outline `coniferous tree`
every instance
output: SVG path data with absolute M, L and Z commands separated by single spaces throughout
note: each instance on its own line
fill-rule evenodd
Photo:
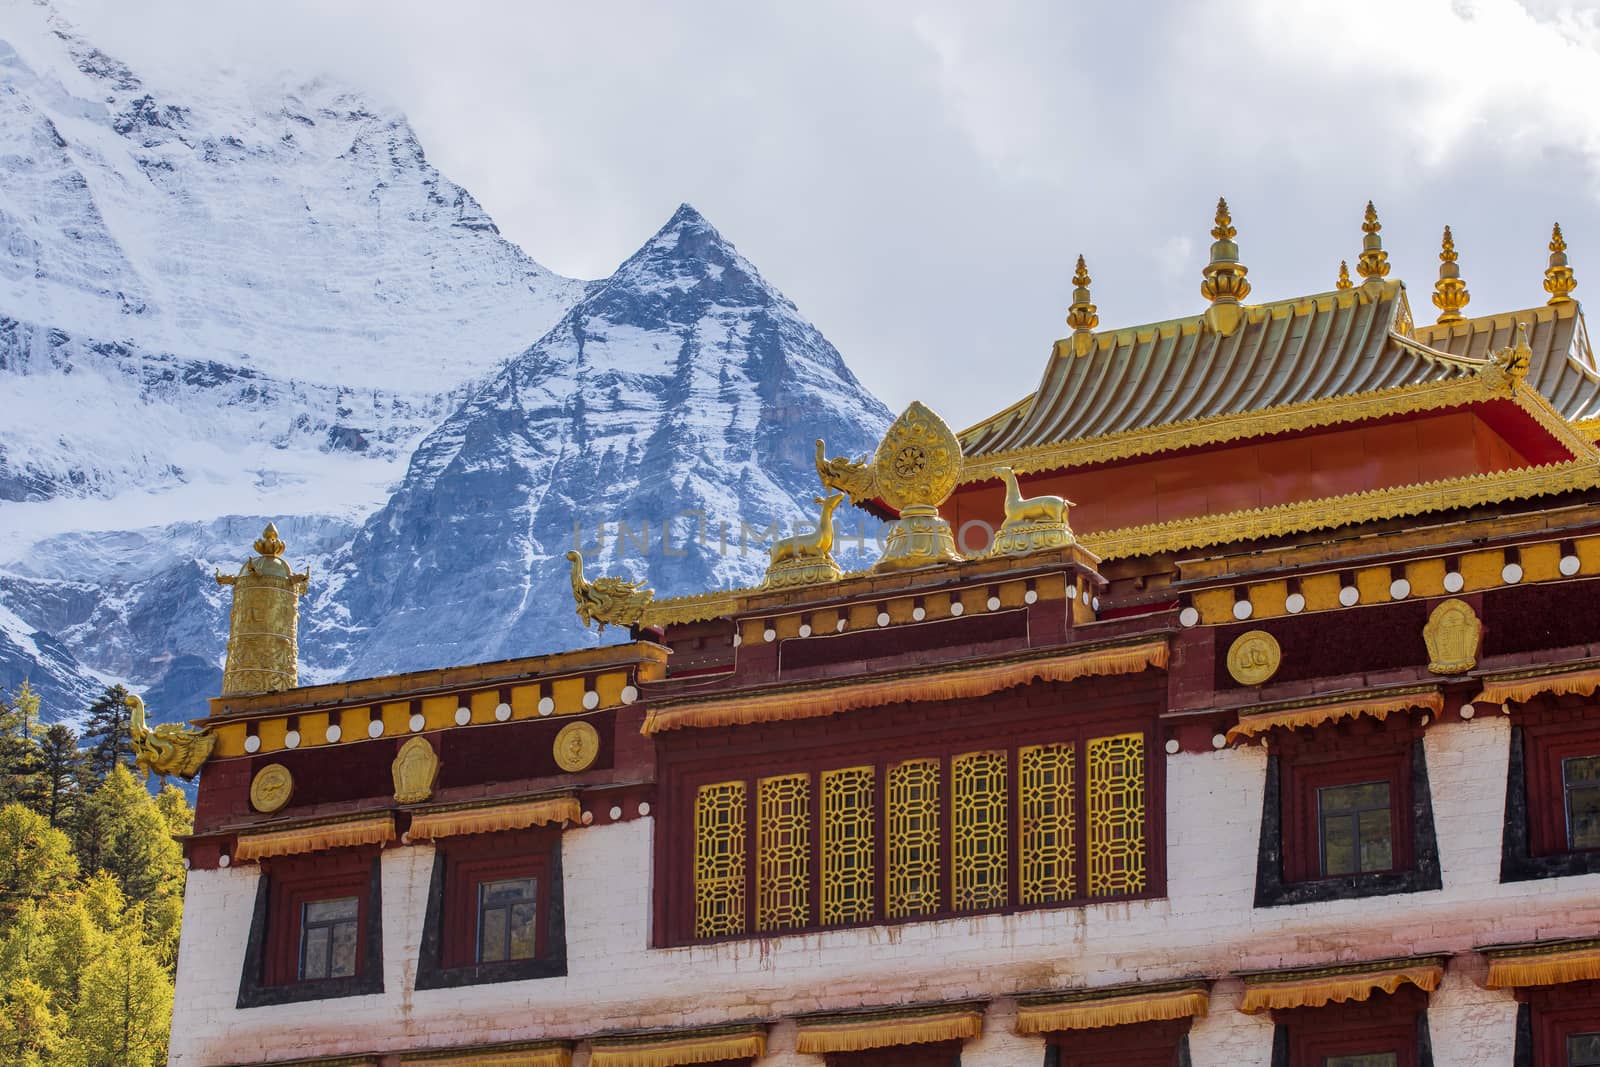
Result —
M 135 756 L 131 739 L 131 717 L 126 704 L 127 690 L 121 684 L 110 686 L 89 708 L 81 740 L 87 759 L 88 772 L 95 781 L 103 781 L 117 765 L 134 766 Z
M 42 759 L 39 742 L 43 733 L 39 698 L 25 680 L 13 696 L 0 696 L 0 803 L 17 802 L 36 808 L 42 796 Z
M 78 874 L 78 865 L 73 855 L 70 841 L 64 833 L 49 826 L 43 816 L 19 804 L 0 806 L 0 917 L 9 916 L 28 901 L 36 902 L 65 891 Z
M 35 809 L 45 816 L 52 826 L 59 827 L 69 825 L 81 793 L 82 780 L 85 776 L 85 759 L 77 744 L 77 738 L 70 727 L 58 722 L 47 728 L 40 743 L 40 801 Z

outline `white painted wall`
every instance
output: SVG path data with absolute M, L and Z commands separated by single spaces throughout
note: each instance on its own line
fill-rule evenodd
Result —
M 670 949 L 649 949 L 653 819 L 567 831 L 563 843 L 569 976 L 426 992 L 411 989 L 433 856 L 431 846 L 394 847 L 382 859 L 385 994 L 239 1011 L 234 1005 L 257 879 L 254 867 L 191 872 L 181 947 L 171 1063 L 180 1067 L 211 1067 L 309 1056 L 554 1037 L 579 1039 L 603 1031 L 712 1024 L 866 1006 L 992 998 L 985 1035 L 969 1044 L 963 1062 L 972 1067 L 1043 1064 L 1043 1041 L 1012 1034 L 1013 994 L 1227 974 L 1236 970 L 1306 966 L 1421 953 L 1467 953 L 1474 945 L 1594 934 L 1600 927 L 1600 875 L 1503 885 L 1498 881 L 1509 720 L 1489 717 L 1431 727 L 1425 738 L 1444 884 L 1443 891 L 1257 910 L 1252 905 L 1266 753 L 1258 747 L 1167 757 L 1169 898 Z M 1481 989 L 1482 958 L 1469 954 L 1454 959 L 1429 1011 L 1437 1064 L 1510 1064 L 1516 1006 L 1509 996 Z M 1190 1041 L 1195 1067 L 1268 1067 L 1271 1021 L 1238 1013 L 1239 983 L 1227 978 L 1214 986 L 1211 1014 L 1196 1023 Z M 793 1027 L 773 1028 L 768 1064 L 820 1067 L 820 1058 L 793 1053 Z

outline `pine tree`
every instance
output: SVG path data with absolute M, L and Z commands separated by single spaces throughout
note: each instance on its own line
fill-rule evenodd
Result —
M 43 731 L 40 712 L 40 699 L 25 680 L 10 698 L 0 696 L 0 803 L 17 802 L 36 808 L 42 797 L 42 757 L 39 744 Z
M 82 779 L 85 775 L 85 757 L 78 747 L 76 737 L 70 727 L 57 723 L 47 728 L 40 744 L 40 761 L 41 799 L 35 809 L 45 816 L 52 826 L 59 827 L 69 825 L 80 795 Z
M 78 874 L 78 865 L 73 855 L 70 841 L 64 833 L 49 826 L 43 816 L 19 804 L 8 804 L 0 808 L 0 917 L 9 916 L 26 901 L 36 901 L 65 891 Z
M 154 1067 L 165 1062 L 173 1002 L 173 982 L 140 932 L 140 909 L 136 908 L 128 915 L 125 928 L 113 935 L 107 948 L 82 969 L 78 1001 L 69 1015 L 70 1034 L 65 1043 L 64 1063 L 86 1067 L 113 1065 L 117 1067 Z
M 103 781 L 117 765 L 134 766 L 135 756 L 132 744 L 130 712 L 126 705 L 127 690 L 119 684 L 111 686 L 89 707 L 81 740 L 86 753 L 89 773 L 96 781 Z
M 63 1022 L 52 1008 L 50 991 L 28 977 L 16 977 L 0 984 L 0 1062 L 17 1067 L 47 1067 L 58 1062 L 64 1036 Z

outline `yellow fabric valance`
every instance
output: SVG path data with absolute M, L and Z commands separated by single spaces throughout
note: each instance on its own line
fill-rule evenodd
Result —
M 1226 737 L 1229 742 L 1256 736 L 1278 727 L 1291 728 L 1311 727 L 1342 719 L 1367 716 L 1382 720 L 1392 713 L 1419 708 L 1438 714 L 1443 709 L 1444 699 L 1441 692 L 1435 689 L 1394 695 L 1380 695 L 1298 706 L 1289 706 L 1260 712 L 1241 714 L 1238 724 L 1228 731 Z
M 1407 983 L 1429 993 L 1437 989 L 1443 974 L 1442 962 L 1423 962 L 1409 963 L 1402 961 L 1401 965 L 1361 970 L 1340 968 L 1317 972 L 1286 973 L 1280 978 L 1269 976 L 1246 976 L 1246 987 L 1239 1009 L 1247 1015 L 1264 1011 L 1323 1006 L 1332 1003 L 1367 1000 L 1375 992 L 1392 993 Z
M 563 1044 L 532 1047 L 441 1051 L 437 1053 L 410 1054 L 402 1057 L 402 1063 L 408 1065 L 415 1064 L 419 1067 L 571 1067 L 571 1048 Z
M 868 1016 L 854 1019 L 844 1018 L 799 1022 L 795 1051 L 804 1054 L 817 1054 L 858 1051 L 894 1046 L 969 1039 L 982 1035 L 982 1012 L 975 1009 L 955 1010 Z
M 338 822 L 239 835 L 234 852 L 234 860 L 245 861 L 313 852 L 336 848 L 388 843 L 396 839 L 392 816 L 385 814 Z
M 411 841 L 418 842 L 453 836 L 519 829 L 568 821 L 578 822 L 582 814 L 581 803 L 574 797 L 549 797 L 501 805 L 432 812 L 414 813 L 408 835 Z
M 1051 1001 L 1024 1002 L 1018 1006 L 1015 1028 L 1019 1035 L 1089 1029 L 1192 1017 L 1205 1017 L 1210 997 L 1203 986 L 1191 987 L 1148 992 L 1124 991 L 1102 996 L 1083 994 Z
M 896 703 L 967 699 L 1034 682 L 1066 682 L 1082 677 L 1124 674 L 1167 667 L 1169 650 L 1165 639 L 1128 645 L 1095 648 L 1053 656 L 958 669 L 924 672 L 839 685 L 822 684 L 746 696 L 736 695 L 650 709 L 640 730 L 647 735 L 685 727 L 714 727 L 830 716 L 844 712 Z
M 717 1034 L 687 1034 L 644 1039 L 594 1040 L 591 1049 L 590 1067 L 676 1067 L 729 1060 L 755 1059 L 765 1055 L 766 1039 L 764 1030 Z
M 1474 704 L 1502 705 L 1513 702 L 1525 702 L 1540 694 L 1561 695 L 1588 695 L 1600 688 L 1600 666 L 1584 669 L 1542 673 L 1520 677 L 1490 678 L 1483 680 L 1483 690 L 1472 699 Z
M 1589 941 L 1575 944 L 1544 946 L 1527 946 L 1519 950 L 1489 951 L 1489 971 L 1485 984 L 1488 989 L 1501 989 L 1548 985 L 1600 979 L 1600 942 Z

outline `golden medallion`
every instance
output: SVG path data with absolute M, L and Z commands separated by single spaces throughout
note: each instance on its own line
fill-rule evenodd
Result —
M 263 767 L 253 778 L 249 794 L 252 807 L 261 813 L 273 813 L 285 807 L 291 798 L 294 784 L 292 774 L 285 765 L 274 763 Z
M 590 723 L 580 721 L 567 724 L 557 733 L 553 746 L 553 756 L 560 769 L 569 772 L 580 772 L 592 765 L 598 755 L 600 744 L 598 732 Z
M 1451 599 L 1438 604 L 1422 631 L 1429 657 L 1429 671 L 1438 674 L 1460 674 L 1470 670 L 1476 665 L 1481 635 L 1481 623 L 1470 605 L 1460 599 Z
M 404 804 L 424 802 L 431 797 L 440 762 L 431 744 L 424 737 L 415 736 L 402 745 L 391 767 L 396 802 Z
M 1282 657 L 1280 645 L 1270 633 L 1262 630 L 1253 630 L 1240 635 L 1230 646 L 1227 656 L 1227 664 L 1230 675 L 1240 684 L 1254 686 L 1263 684 L 1275 675 L 1281 665 Z
M 874 462 L 876 488 L 881 500 L 901 513 L 909 507 L 939 507 L 956 487 L 960 472 L 962 456 L 959 440 L 942 419 L 920 402 L 913 402 L 890 427 L 877 450 Z

